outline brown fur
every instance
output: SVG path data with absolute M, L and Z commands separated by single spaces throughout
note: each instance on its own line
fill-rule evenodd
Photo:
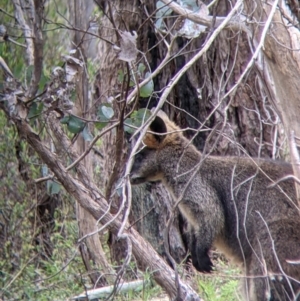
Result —
M 157 133 L 147 135 L 144 140 L 145 148 L 136 154 L 131 174 L 131 183 L 137 184 L 149 181 L 161 180 L 168 189 L 176 202 L 180 198 L 179 209 L 189 224 L 189 246 L 193 264 L 199 271 L 208 272 L 212 271 L 212 264 L 208 254 L 209 249 L 214 245 L 234 260 L 243 264 L 248 277 L 245 283 L 246 295 L 250 301 L 259 301 L 300 300 L 296 296 L 300 290 L 300 265 L 294 262 L 300 259 L 300 232 L 299 211 L 295 202 L 296 197 L 293 180 L 284 181 L 274 187 L 269 187 L 272 182 L 292 173 L 292 167 L 287 163 L 269 160 L 251 159 L 240 157 L 215 157 L 211 156 L 203 160 L 201 153 L 184 137 L 180 130 L 162 111 L 150 126 L 150 130 Z

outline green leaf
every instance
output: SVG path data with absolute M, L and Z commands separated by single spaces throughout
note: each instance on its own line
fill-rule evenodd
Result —
M 60 192 L 61 186 L 61 185 L 51 180 L 48 180 L 47 183 L 47 192 L 49 195 L 58 194 Z
M 131 119 L 136 119 L 137 117 L 138 111 L 136 110 L 134 111 L 133 112 L 130 116 Z
M 159 29 L 164 29 L 163 23 L 163 19 L 162 18 L 158 18 L 156 22 L 155 23 L 155 27 Z
M 82 131 L 85 126 L 86 123 L 80 119 L 76 117 L 71 115 L 68 122 L 68 130 L 72 133 L 76 134 Z
M 124 131 L 130 134 L 133 134 L 135 131 L 135 129 L 127 125 L 133 125 L 133 120 L 131 118 L 127 118 L 124 122 Z
M 93 139 L 93 137 L 89 129 L 88 125 L 86 125 L 83 130 L 82 132 L 82 136 L 85 141 L 92 141 Z
M 113 117 L 114 113 L 113 109 L 110 107 L 106 106 L 102 106 L 102 111 L 104 115 L 107 119 L 111 119 Z
M 151 115 L 151 111 L 149 109 L 143 108 L 133 112 L 130 117 L 131 118 L 127 118 L 124 123 L 124 131 L 129 132 L 127 133 L 132 134 L 134 133 L 136 129 L 129 126 L 131 125 L 137 128 L 141 126 Z
M 68 123 L 70 119 L 70 115 L 67 115 L 63 117 L 60 121 L 61 124 L 68 124 Z
M 29 119 L 37 118 L 41 113 L 43 109 L 44 106 L 43 103 L 41 103 L 33 102 L 30 107 L 29 110 L 27 117 Z
M 98 114 L 97 115 L 100 121 L 102 122 L 106 122 L 112 118 L 114 114 L 114 112 L 112 108 L 112 105 L 108 103 L 101 105 L 98 110 Z
M 156 16 L 157 22 L 156 20 L 155 25 L 157 28 L 162 30 L 165 29 L 165 26 L 163 22 L 163 18 L 171 14 L 172 12 L 172 10 L 166 5 L 161 1 L 157 1 L 156 6 L 157 10 L 156 11 Z
M 94 123 L 95 127 L 99 130 L 102 130 L 108 123 L 109 122 L 96 122 Z
M 136 114 L 136 118 L 140 120 L 145 122 L 151 115 L 151 111 L 149 109 L 143 108 L 141 109 L 139 109 Z
M 142 74 L 143 74 L 146 68 L 144 64 L 143 63 L 139 63 L 138 68 L 139 73 Z
M 80 119 L 72 115 L 66 115 L 59 121 L 63 124 L 66 124 L 68 129 L 70 132 L 75 134 L 81 132 L 84 128 L 86 123 Z
M 51 188 L 51 192 L 50 190 L 51 195 L 56 194 L 58 194 L 59 193 L 61 188 L 60 184 L 59 184 L 55 182 L 53 182 Z
M 144 97 L 142 98 L 149 97 L 151 95 L 154 89 L 154 84 L 152 78 L 149 82 L 142 87 L 140 89 L 140 97 Z M 150 72 L 148 72 L 145 74 L 145 78 L 149 77 L 150 76 Z

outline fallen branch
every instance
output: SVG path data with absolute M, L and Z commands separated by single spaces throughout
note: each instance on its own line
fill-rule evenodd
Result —
M 95 289 L 91 290 L 87 290 L 87 291 L 77 296 L 71 297 L 73 298 L 70 299 L 79 301 L 82 300 L 87 300 L 85 299 L 91 300 L 101 298 L 105 298 L 109 296 L 115 289 L 116 288 L 112 285 Z M 117 290 L 120 293 L 126 293 L 129 291 L 139 292 L 140 291 L 148 285 L 148 283 L 143 280 L 136 280 L 138 281 L 126 282 L 128 283 L 123 282 L 118 285 Z

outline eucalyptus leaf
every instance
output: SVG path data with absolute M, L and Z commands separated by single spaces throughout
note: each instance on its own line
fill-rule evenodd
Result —
M 110 107 L 106 106 L 102 106 L 102 111 L 104 115 L 107 119 L 111 119 L 113 117 L 114 113 L 113 109 Z
M 154 84 L 152 78 L 149 82 L 140 88 L 140 97 L 145 98 L 150 96 L 153 92 L 154 88 Z M 150 72 L 148 72 L 145 74 L 145 78 L 149 77 L 150 76 Z
M 47 193 L 50 195 L 58 194 L 60 192 L 61 186 L 61 185 L 51 180 L 48 180 L 47 183 Z
M 133 112 L 130 117 L 131 118 L 127 118 L 124 123 L 124 129 L 127 133 L 132 134 L 136 131 L 136 128 L 139 128 L 151 115 L 151 111 L 145 108 L 143 108 Z
M 162 18 L 158 18 L 155 23 L 155 27 L 158 29 L 163 30 L 165 27 L 163 23 L 163 19 Z
M 82 136 L 85 141 L 92 141 L 93 139 L 93 137 L 89 129 L 88 125 L 86 125 L 83 130 L 82 132 Z
M 97 113 L 98 119 L 102 122 L 106 122 L 112 118 L 114 114 L 114 112 L 111 104 L 107 103 L 102 105 L 101 105 L 98 110 L 98 115 Z
M 29 110 L 27 117 L 29 119 L 34 119 L 38 117 L 41 113 L 43 109 L 44 106 L 43 103 L 41 103 L 33 102 L 30 107 Z
M 76 134 L 82 131 L 85 126 L 86 123 L 80 119 L 76 117 L 71 115 L 68 122 L 68 130 L 72 133 Z
M 132 126 L 131 128 L 130 125 L 133 125 L 133 120 L 131 118 L 127 118 L 124 123 L 124 131 L 130 134 L 132 134 L 136 131 L 135 130 Z
M 70 119 L 70 115 L 65 115 L 60 121 L 61 124 L 68 124 L 68 123 Z
M 139 63 L 138 68 L 139 73 L 142 74 L 143 74 L 146 68 L 144 64 L 143 63 Z
M 165 23 L 163 22 L 163 18 L 166 17 L 172 13 L 172 10 L 166 4 L 161 1 L 157 1 L 156 4 L 156 9 L 157 7 L 155 18 L 156 16 L 156 20 L 155 24 L 156 28 L 160 29 L 161 30 L 165 29 Z
M 101 106 L 98 110 L 97 116 L 100 121 L 103 122 L 107 122 L 108 120 L 105 116 L 102 111 L 102 107 Z
M 138 110 L 136 116 L 136 118 L 140 120 L 145 122 L 151 115 L 151 111 L 150 110 L 145 108 L 142 108 Z
M 94 124 L 97 129 L 100 130 L 104 128 L 108 123 L 106 122 L 95 122 Z
M 197 24 L 191 20 L 185 19 L 182 26 L 181 27 L 177 32 L 178 35 L 189 39 L 198 37 L 200 34 L 206 30 L 206 26 L 200 25 L 202 24 Z M 198 14 L 200 16 L 207 17 L 209 13 L 207 6 L 203 3 L 196 0 L 179 0 L 179 5 Z

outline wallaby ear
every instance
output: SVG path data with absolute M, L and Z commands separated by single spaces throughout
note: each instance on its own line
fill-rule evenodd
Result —
M 153 135 L 158 142 L 160 142 L 164 139 L 165 135 L 162 135 L 167 133 L 167 129 L 166 125 L 164 121 L 161 117 L 157 116 L 156 116 L 153 122 L 150 124 L 149 129 L 153 132 L 160 134 L 160 135 L 153 134 Z
M 148 132 L 145 136 L 143 141 L 146 146 L 153 149 L 157 149 L 159 148 L 161 143 L 165 137 L 165 135 L 163 135 L 167 133 L 167 127 L 164 121 L 161 117 L 157 116 L 156 116 L 153 122 L 150 124 L 149 129 L 152 132 L 154 132 L 154 134 Z

